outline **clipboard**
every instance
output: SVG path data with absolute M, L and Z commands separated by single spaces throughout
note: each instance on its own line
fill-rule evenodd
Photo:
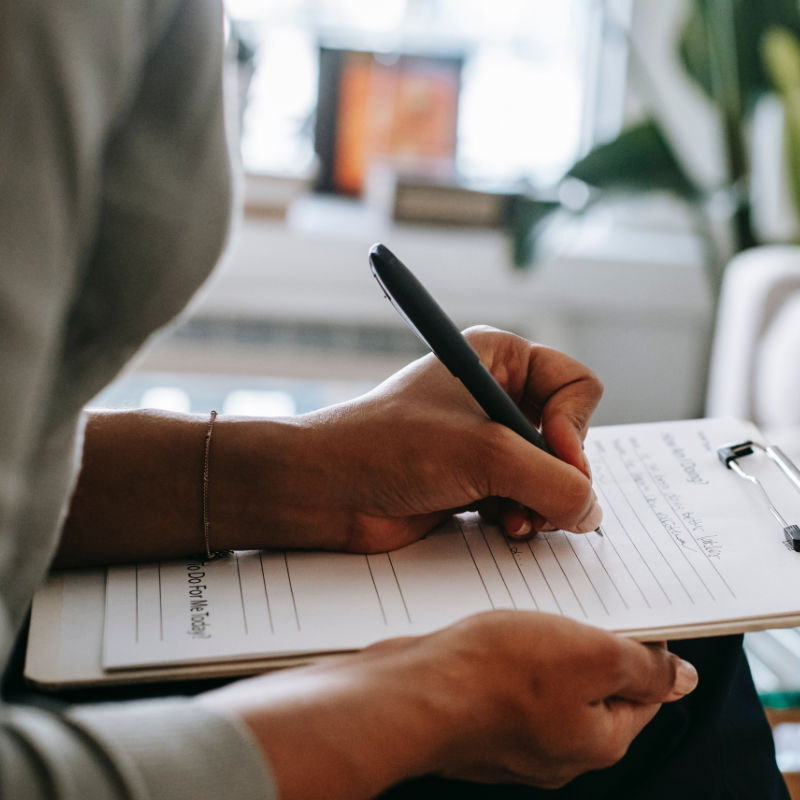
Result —
M 231 584 L 273 557 L 298 570 L 297 592 L 309 586 L 308 595 L 290 598 L 299 605 L 305 628 L 313 634 L 315 608 L 325 617 L 328 634 L 323 648 L 316 639 L 304 651 L 300 638 L 287 640 L 272 654 L 260 644 L 225 643 L 215 649 L 189 640 L 183 599 L 191 598 L 189 581 L 165 583 L 162 640 L 142 629 L 142 642 L 125 639 L 120 605 L 131 608 L 130 566 L 53 573 L 34 599 L 25 672 L 27 679 L 42 689 L 56 689 L 237 676 L 304 664 L 384 638 L 425 632 L 425 625 L 410 624 L 427 589 L 435 583 L 437 608 L 451 595 L 457 614 L 450 620 L 440 614 L 426 630 L 433 630 L 467 614 L 498 607 L 531 608 L 567 615 L 644 641 L 719 635 L 800 625 L 800 553 L 794 552 L 781 535 L 768 505 L 780 508 L 785 519 L 800 519 L 800 489 L 757 443 L 762 437 L 753 425 L 734 420 L 693 420 L 593 428 L 587 441 L 596 490 L 606 514 L 603 535 L 539 534 L 527 543 L 510 542 L 476 516 L 457 518 L 442 530 L 390 556 L 400 578 L 409 578 L 407 609 L 396 603 L 397 615 L 412 610 L 407 622 L 366 630 L 357 622 L 367 614 L 362 596 L 351 596 L 356 575 L 380 585 L 380 556 L 301 553 L 278 554 L 240 553 L 208 563 L 208 595 L 214 615 L 221 611 L 214 585 L 227 586 L 225 598 L 241 592 L 243 584 Z M 191 575 L 191 565 L 163 563 L 163 575 Z M 730 441 L 748 444 L 752 451 L 717 452 Z M 237 627 L 226 618 L 212 617 L 217 632 Z M 250 632 L 260 633 L 256 607 L 248 611 Z M 742 479 L 743 462 L 763 487 Z M 325 578 L 318 587 L 308 577 L 320 569 Z M 389 596 L 383 594 L 385 616 L 393 614 Z M 336 618 L 329 615 L 339 601 L 346 603 Z M 659 566 L 660 550 L 674 559 Z M 642 598 L 641 608 L 622 608 Z M 279 597 L 273 594 L 273 613 L 277 613 Z M 287 641 L 300 643 L 292 653 Z M 347 601 L 358 613 L 348 614 Z M 341 567 L 346 580 L 336 578 Z
M 162 682 L 244 677 L 277 669 L 300 666 L 311 662 L 307 657 L 277 659 L 273 658 L 208 664 L 188 664 L 180 666 L 108 671 L 102 668 L 103 622 L 105 607 L 106 570 L 101 568 L 66 570 L 52 573 L 34 597 L 23 675 L 29 684 L 44 691 L 57 691 L 81 689 L 103 686 L 125 686 Z

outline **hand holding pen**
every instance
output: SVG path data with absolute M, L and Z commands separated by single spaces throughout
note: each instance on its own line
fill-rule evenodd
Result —
M 479 356 L 449 318 L 408 268 L 383 245 L 377 244 L 370 250 L 370 262 L 373 273 L 386 295 L 407 323 L 448 369 L 464 386 L 483 409 L 490 419 L 503 425 L 543 452 L 561 459 L 580 469 L 590 478 L 589 467 L 583 452 L 575 453 L 568 436 L 558 452 L 532 424 L 480 360 Z M 506 505 L 504 520 L 507 531 L 510 535 L 522 536 L 547 526 L 547 520 L 538 515 L 530 516 L 522 505 Z M 601 513 L 596 501 L 585 522 L 597 521 L 591 528 L 600 533 Z M 542 403 L 545 411 L 540 421 L 543 426 L 547 426 L 547 405 Z M 551 414 L 556 431 L 557 440 L 558 414 Z M 539 410 L 531 406 L 530 411 L 539 417 Z

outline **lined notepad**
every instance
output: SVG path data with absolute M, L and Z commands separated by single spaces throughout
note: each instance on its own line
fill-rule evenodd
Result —
M 752 426 L 731 420 L 697 420 L 594 428 L 586 442 L 596 491 L 604 511 L 603 535 L 549 532 L 525 542 L 510 541 L 475 514 L 457 517 L 421 541 L 395 552 L 370 555 L 311 552 L 240 552 L 212 562 L 168 562 L 109 568 L 107 576 L 102 663 L 106 670 L 249 659 L 356 649 L 388 637 L 429 632 L 474 613 L 499 608 L 531 609 L 562 615 L 644 639 L 674 638 L 800 624 L 800 554 L 789 551 L 760 494 L 718 462 L 715 448 L 728 441 L 760 437 Z M 771 466 L 756 459 L 748 467 L 760 474 L 790 521 L 800 521 L 800 496 Z

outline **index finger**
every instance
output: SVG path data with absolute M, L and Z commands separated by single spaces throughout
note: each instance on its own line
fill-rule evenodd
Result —
M 602 395 L 603 385 L 590 369 L 576 360 L 551 348 L 529 342 L 521 337 L 486 328 L 472 328 L 465 333 L 471 344 L 479 353 L 483 362 L 533 423 L 542 426 L 543 435 L 556 456 L 588 474 L 588 466 L 582 452 L 582 443 L 588 429 L 589 420 Z
M 583 452 L 583 442 L 587 433 L 590 419 L 602 396 L 603 384 L 589 368 L 568 356 L 546 347 L 539 346 L 531 350 L 531 359 L 529 396 L 537 398 L 542 433 L 556 456 L 589 474 L 589 466 Z

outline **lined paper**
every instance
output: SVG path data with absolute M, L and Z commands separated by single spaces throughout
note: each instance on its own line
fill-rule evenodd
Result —
M 525 542 L 507 540 L 500 531 L 474 514 L 456 517 L 424 539 L 395 552 L 367 555 L 316 552 L 241 552 L 210 562 L 188 561 L 109 568 L 107 578 L 103 666 L 108 669 L 356 649 L 387 637 L 430 632 L 476 612 L 502 608 L 534 610 L 557 614 L 643 638 L 659 638 L 664 633 L 690 635 L 724 623 L 743 629 L 793 623 L 800 611 L 800 555 L 786 550 L 780 531 L 757 492 L 718 461 L 715 448 L 729 441 L 760 437 L 753 427 L 736 421 L 702 420 L 596 428 L 586 440 L 595 490 L 604 510 L 603 535 L 548 532 Z M 772 467 L 755 458 L 746 467 L 762 476 L 792 522 L 800 520 L 800 497 Z

